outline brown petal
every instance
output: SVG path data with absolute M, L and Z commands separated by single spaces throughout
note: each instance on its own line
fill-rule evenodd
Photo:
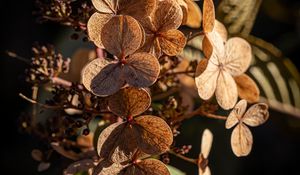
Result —
M 216 92 L 216 97 L 217 101 L 220 106 L 221 107 L 226 110 L 230 109 L 234 107 L 237 101 L 238 97 L 237 86 L 232 76 L 228 73 L 224 71 L 220 71 L 220 73 L 218 77 Z
M 101 36 L 102 42 L 106 50 L 112 54 L 117 56 L 120 59 L 124 58 L 129 55 L 135 52 L 140 46 L 143 40 L 143 34 L 139 24 L 135 19 L 129 16 L 126 16 L 120 15 L 118 16 L 114 16 L 103 26 Z
M 39 161 L 39 162 L 43 160 L 43 153 L 38 149 L 34 149 L 33 151 L 32 149 L 31 155 L 34 160 Z
M 118 0 L 92 0 L 92 3 L 96 9 L 97 10 L 102 13 L 116 13 L 117 3 Z
M 142 160 L 139 162 L 127 168 L 124 175 L 170 175 L 168 169 L 165 164 L 158 160 L 154 159 L 145 159 L 147 160 Z
M 164 152 L 168 150 L 173 141 L 173 135 L 171 130 L 168 124 L 162 119 L 158 117 L 149 115 L 144 115 L 146 116 L 140 116 L 135 119 L 136 123 L 133 125 L 138 135 L 136 137 L 138 138 L 137 143 L 140 149 L 144 152 L 151 155 L 154 154 L 158 154 Z
M 195 77 L 197 77 L 203 73 L 205 71 L 209 61 L 207 61 L 209 60 L 205 58 L 201 60 L 200 60 L 196 68 L 195 75 Z
M 64 175 L 75 175 L 77 173 L 87 171 L 92 168 L 94 167 L 94 163 L 92 159 L 86 159 L 82 160 L 75 162 L 68 166 L 66 170 L 64 171 Z
M 186 0 L 187 6 L 188 6 L 187 10 L 188 8 L 187 16 L 187 20 L 185 24 L 190 27 L 193 28 L 199 28 L 201 26 L 202 14 L 201 10 L 197 4 L 197 3 L 192 0 Z
M 268 119 L 269 118 L 268 105 L 264 103 L 259 103 L 251 106 L 245 114 L 243 118 L 242 119 L 243 122 L 248 125 L 253 127 L 258 126 L 266 122 Z
M 111 95 L 117 92 L 125 83 L 123 72 L 120 64 L 118 63 L 112 63 L 110 64 L 109 64 L 102 69 L 100 71 L 91 81 L 91 86 L 90 84 L 91 92 L 98 96 L 106 96 Z
M 251 152 L 253 141 L 252 133 L 251 132 L 247 126 L 241 123 L 240 124 L 236 126 L 232 133 L 231 138 L 231 146 L 233 151 L 235 155 L 239 157 L 246 156 Z
M 208 36 L 206 35 L 205 35 L 202 41 L 202 47 L 203 53 L 206 58 L 210 58 L 212 56 L 213 50 L 213 46 Z
M 182 25 L 186 24 L 187 20 L 188 11 L 188 7 L 186 1 L 184 0 L 176 0 L 176 1 L 179 5 L 181 7 L 182 13 L 183 14 Z
M 213 63 L 209 61 L 209 62 L 204 72 L 200 75 L 195 78 L 195 80 L 198 91 L 199 96 L 203 99 L 206 100 L 210 99 L 213 95 L 216 89 L 217 85 L 217 81 L 219 74 L 219 68 Z
M 167 32 L 161 33 L 159 38 L 158 36 L 159 42 L 163 52 L 167 55 L 172 56 L 174 56 L 182 52 L 183 49 L 186 43 L 186 38 L 183 33 L 178 30 L 168 30 Z
M 111 162 L 120 163 L 127 162 L 129 159 L 130 161 L 132 157 L 137 150 L 137 145 L 135 136 L 134 132 L 135 132 L 132 127 L 130 127 L 128 123 L 114 123 L 103 130 L 98 139 L 97 149 L 99 157 L 102 158 L 107 159 L 113 161 Z
M 233 110 L 230 113 L 226 121 L 225 125 L 226 129 L 230 129 L 231 128 L 235 125 L 237 124 L 244 114 L 246 110 L 247 106 L 247 101 L 245 100 L 240 100 L 235 106 Z
M 89 19 L 87 24 L 87 28 L 89 39 L 94 42 L 95 45 L 100 48 L 104 48 L 101 38 L 101 33 L 104 25 L 112 18 L 112 14 L 103 14 L 95 12 Z M 101 0 L 97 0 L 99 1 Z
M 165 32 L 172 29 L 176 29 L 181 25 L 183 17 L 182 11 L 179 5 L 176 1 L 172 0 L 165 0 L 163 1 L 159 1 L 158 6 L 154 14 L 153 21 L 153 23 L 157 31 L 159 30 L 159 32 Z
M 213 135 L 210 130 L 206 129 L 205 129 L 202 136 L 201 147 L 201 153 L 205 159 L 207 159 L 210 152 L 213 140 Z
M 245 40 L 241 38 L 236 37 L 232 37 L 234 38 L 229 39 L 225 45 L 225 57 L 224 61 L 222 61 L 227 72 L 231 72 L 229 73 L 234 76 L 240 75 L 245 72 L 248 68 L 250 64 L 252 58 L 251 47 L 249 43 Z
M 107 160 L 103 160 L 101 161 L 100 161 L 98 165 L 93 169 L 93 171 L 92 175 L 125 175 L 120 171 L 126 166 L 124 166 L 120 164 L 115 163 L 111 163 L 111 162 Z
M 154 34 L 147 34 L 146 36 L 146 40 L 144 45 L 140 50 L 141 52 L 145 52 L 149 53 L 153 55 L 158 59 L 162 54 L 162 52 L 161 47 L 159 42 L 158 37 L 154 36 Z
M 204 0 L 203 5 L 203 29 L 205 33 L 211 32 L 212 31 L 214 27 L 215 17 L 215 13 L 214 4 L 212 0 Z
M 160 72 L 160 66 L 158 60 L 153 55 L 143 52 L 141 53 L 136 53 L 130 56 L 126 61 L 127 62 L 124 66 L 124 71 L 126 82 L 130 85 L 136 87 L 147 87 L 152 85 L 157 79 Z
M 136 116 L 142 113 L 148 109 L 151 103 L 151 99 L 150 95 L 146 90 L 132 87 L 128 87 L 122 89 L 113 95 L 109 97 L 108 102 L 109 109 L 115 114 L 119 116 L 127 117 L 130 116 Z
M 254 103 L 259 101 L 260 93 L 260 91 L 258 87 L 254 81 L 247 75 L 245 74 L 244 74 L 234 77 L 236 83 L 238 88 L 238 93 L 240 98 L 243 99 L 247 100 L 250 103 Z
M 127 15 L 131 16 L 138 20 L 142 22 L 143 19 L 148 16 L 155 10 L 156 6 L 156 0 L 119 0 L 118 5 L 119 9 L 118 10 L 118 14 Z

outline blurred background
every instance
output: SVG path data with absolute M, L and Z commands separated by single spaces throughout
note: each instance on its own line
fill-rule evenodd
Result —
M 18 126 L 18 117 L 31 105 L 19 98 L 18 93 L 21 92 L 29 94 L 32 88 L 25 83 L 23 75 L 26 65 L 19 61 L 5 55 L 5 50 L 11 50 L 27 58 L 31 58 L 31 47 L 34 42 L 58 44 L 60 46 L 61 38 L 68 39 L 70 34 L 66 28 L 54 23 L 37 24 L 32 12 L 35 9 L 33 0 L 21 1 L 11 0 L 1 2 L 1 24 L 0 72 L 1 80 L 0 89 L 1 111 L 0 115 L 1 121 L 1 136 L 0 171 L 12 174 L 38 174 L 36 170 L 38 163 L 32 160 L 30 153 L 36 144 L 36 140 L 28 135 L 20 133 Z M 195 145 L 193 150 L 187 156 L 196 157 L 199 152 L 200 136 L 205 128 L 211 129 L 215 136 L 209 163 L 213 174 L 216 175 L 275 175 L 279 174 L 300 175 L 299 165 L 300 159 L 300 119 L 272 110 L 269 121 L 265 124 L 259 127 L 252 129 L 254 138 L 254 144 L 252 152 L 248 157 L 242 158 L 236 158 L 232 152 L 230 146 L 230 136 L 231 132 L 225 130 L 223 121 L 218 121 L 200 118 L 195 118 L 184 123 L 182 127 L 183 133 L 177 137 L 177 144 L 191 144 Z M 299 68 L 300 46 L 300 0 L 264 0 L 251 34 L 261 38 L 275 45 Z M 171 164 L 186 172 L 189 175 L 196 175 L 197 167 L 172 157 Z M 70 50 L 66 51 L 63 46 L 58 47 L 65 57 L 71 57 L 76 43 L 75 41 L 68 41 Z M 62 171 L 55 170 L 56 161 L 50 170 L 40 174 L 58 174 Z

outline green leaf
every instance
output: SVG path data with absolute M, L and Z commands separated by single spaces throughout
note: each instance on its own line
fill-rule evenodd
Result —
M 170 165 L 167 165 L 167 167 L 171 175 L 187 175 L 185 173 L 178 169 Z

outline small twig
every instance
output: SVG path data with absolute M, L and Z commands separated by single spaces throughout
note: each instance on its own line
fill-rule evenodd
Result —
M 200 36 L 206 34 L 202 31 L 198 32 L 197 32 L 191 35 L 187 38 L 187 42 L 191 41 L 193 39 L 198 36 Z
M 25 100 L 33 104 L 36 104 L 42 107 L 50 109 L 59 109 L 63 107 L 60 106 L 52 106 L 40 103 L 35 100 L 31 99 L 27 97 L 21 93 L 19 93 L 19 96 Z
M 53 77 L 52 79 L 51 77 L 51 82 L 56 85 L 60 85 L 66 87 L 71 87 L 72 86 L 72 82 L 66 80 L 59 77 Z
M 10 51 L 6 51 L 6 54 L 11 57 L 14 58 L 15 58 L 27 64 L 30 64 L 30 60 L 27 59 L 18 55 L 14 52 Z
M 37 121 L 37 116 L 36 118 L 37 112 L 37 108 L 36 104 L 33 105 L 32 114 L 32 118 L 31 125 L 34 126 L 36 125 Z M 37 84 L 34 84 L 33 88 L 32 86 L 32 100 L 37 101 L 38 93 L 38 88 L 39 88 Z
M 178 154 L 171 150 L 170 150 L 167 152 L 181 159 L 186 161 L 197 165 L 198 161 L 198 159 L 196 159 L 190 158 L 180 154 Z

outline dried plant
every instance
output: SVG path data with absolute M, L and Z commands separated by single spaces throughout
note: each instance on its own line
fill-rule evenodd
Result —
M 234 127 L 231 138 L 231 146 L 235 156 L 247 156 L 250 152 L 254 141 L 248 126 L 257 126 L 262 124 L 269 118 L 268 107 L 265 103 L 258 103 L 260 92 L 255 82 L 245 73 L 249 66 L 252 58 L 252 50 L 250 45 L 245 39 L 229 35 L 224 25 L 215 19 L 214 5 L 212 0 L 204 0 L 202 12 L 197 4 L 192 0 L 92 0 L 92 4 L 85 1 L 50 0 L 52 1 L 38 1 L 40 19 L 54 21 L 87 32 L 88 38 L 94 43 L 97 57 L 84 66 L 73 63 L 74 70 L 81 70 L 81 81 L 78 83 L 63 79 L 61 75 L 69 70 L 69 59 L 64 60 L 61 54 L 57 54 L 52 47 L 33 47 L 34 55 L 27 72 L 29 81 L 35 87 L 31 98 L 20 93 L 20 96 L 34 105 L 32 115 L 21 118 L 22 128 L 41 139 L 48 146 L 31 151 L 33 159 L 40 162 L 38 171 L 44 171 L 50 167 L 50 158 L 53 152 L 73 161 L 64 171 L 64 175 L 74 175 L 80 173 L 99 175 L 164 175 L 172 174 L 166 164 L 170 162 L 169 153 L 197 166 L 200 175 L 210 175 L 211 171 L 208 165 L 208 159 L 214 135 L 207 129 L 203 132 L 200 155 L 194 159 L 184 155 L 192 149 L 191 145 L 178 146 L 174 140 L 179 133 L 182 122 L 195 116 L 199 116 L 226 121 L 226 129 Z M 195 37 L 201 37 L 201 52 L 204 58 L 196 57 L 194 61 L 188 60 L 180 55 L 188 43 L 192 42 Z M 37 97 L 37 88 L 42 88 L 45 83 L 52 93 L 44 103 Z M 197 32 L 185 35 L 180 26 L 184 25 L 195 28 Z M 47 110 L 42 121 L 37 121 L 38 110 Z M 228 117 L 216 114 L 220 111 L 232 109 Z M 254 103 L 247 111 L 247 103 Z M 9 54 L 14 57 L 20 57 L 13 53 Z M 93 129 L 90 125 L 97 125 Z

